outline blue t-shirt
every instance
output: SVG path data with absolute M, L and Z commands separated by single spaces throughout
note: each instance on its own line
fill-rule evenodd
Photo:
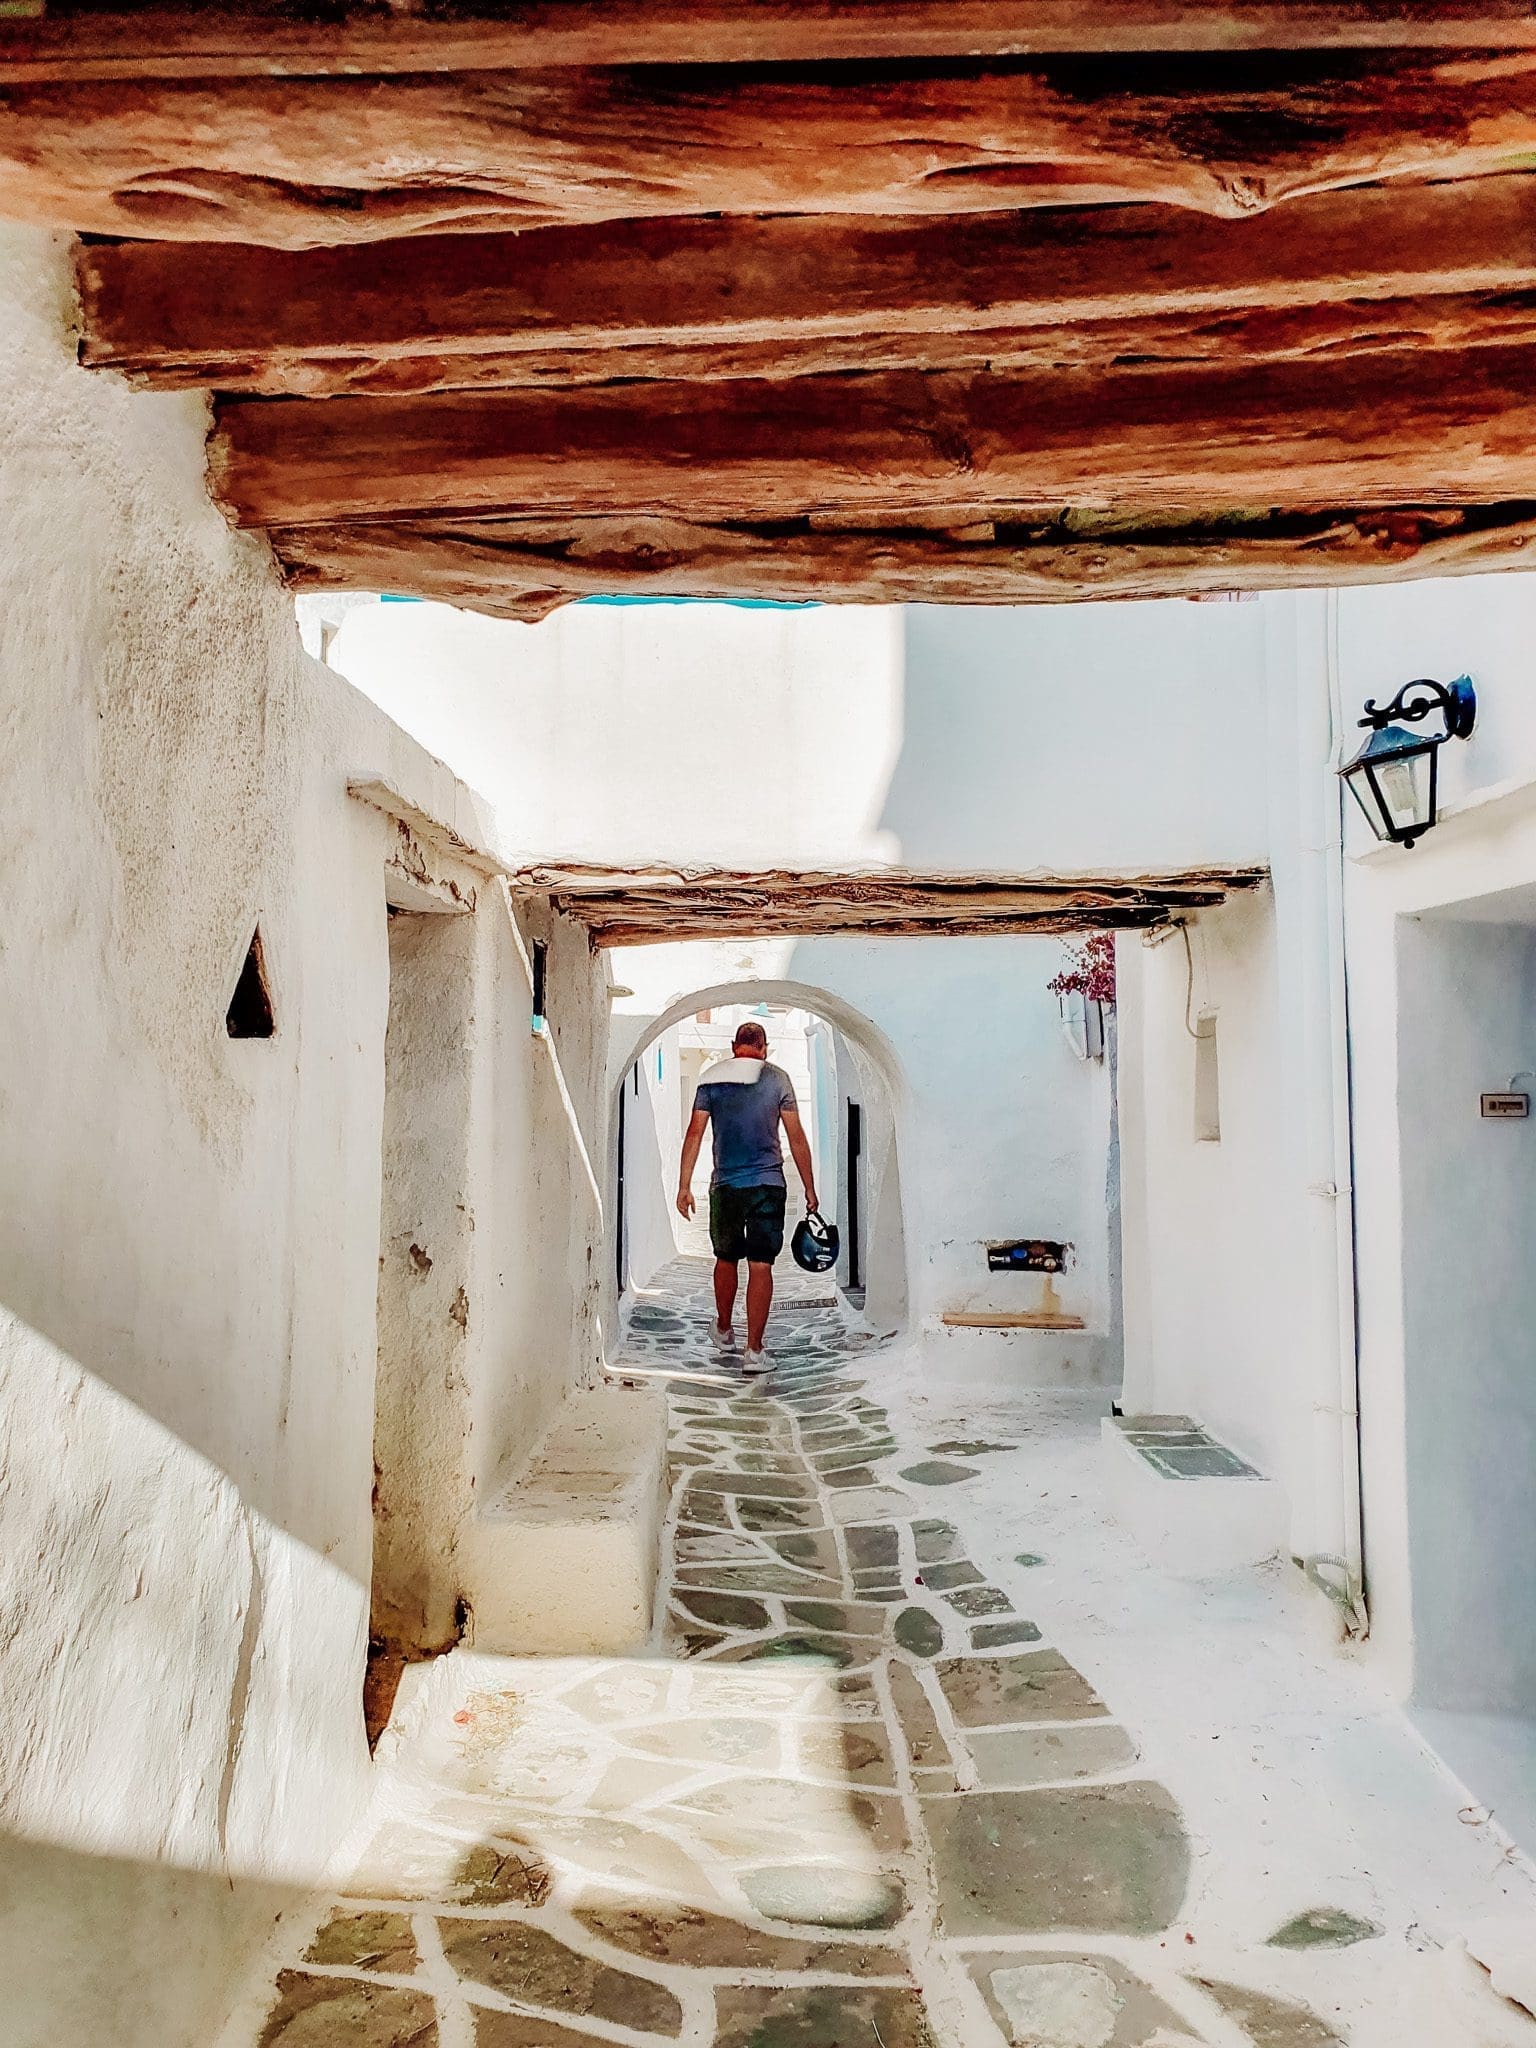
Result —
M 693 1109 L 706 1112 L 711 1120 L 714 1154 L 712 1188 L 785 1187 L 779 1132 L 781 1112 L 798 1108 L 789 1076 L 769 1062 L 734 1058 L 707 1072 L 697 1088 Z M 760 1069 L 755 1078 L 735 1078 L 750 1068 Z M 711 1079 L 711 1074 L 723 1074 L 731 1078 Z

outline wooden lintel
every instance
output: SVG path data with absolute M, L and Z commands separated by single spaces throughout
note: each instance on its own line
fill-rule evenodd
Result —
M 1068 525 L 1002 527 L 985 520 L 959 534 L 918 530 L 770 533 L 668 520 L 400 524 L 288 529 L 271 534 L 280 560 L 294 586 L 393 590 L 531 623 L 579 596 L 621 593 L 869 602 L 1023 603 L 1299 588 L 1484 572 L 1536 563 L 1536 501 L 1485 508 L 1434 506 L 1265 518 L 1233 526 L 1194 523 L 1182 530 L 1073 531 Z
M 729 940 L 768 936 L 803 937 L 856 934 L 867 938 L 1052 937 L 1063 937 L 1090 931 L 1150 928 L 1168 921 L 1166 912 L 1111 916 L 1064 912 L 1029 917 L 957 918 L 939 922 L 893 916 L 882 919 L 850 916 L 839 923 L 807 923 L 791 911 L 774 906 L 753 919 L 698 916 L 667 921 L 654 920 L 626 921 L 587 925 L 590 941 L 597 950 L 686 941 Z
M 648 516 L 662 511 L 688 520 L 786 520 L 826 511 L 899 516 L 909 506 L 968 520 L 1073 506 L 1160 517 L 1179 505 L 1226 513 L 1256 506 L 1389 506 L 1409 500 L 1475 504 L 1536 497 L 1536 347 L 1469 352 L 1449 375 L 1443 356 L 1414 350 L 1322 363 L 1096 373 L 893 373 L 536 392 L 450 393 L 417 398 L 235 400 L 220 405 L 209 460 L 215 492 L 241 525 L 280 527 L 483 514 Z
M 629 67 L 283 77 L 128 77 L 5 85 L 0 140 L 0 211 L 23 221 L 108 235 L 305 247 L 421 234 L 496 231 L 593 220 L 713 213 L 956 214 L 1151 200 L 1237 218 L 1303 195 L 1389 178 L 1443 180 L 1502 172 L 1536 154 L 1536 51 L 1451 53 L 1070 58 L 864 67 Z
M 749 62 L 964 57 L 1057 52 L 1440 47 L 1525 48 L 1536 44 L 1536 15 L 1525 0 L 1174 0 L 521 0 L 437 0 L 430 10 L 371 0 L 322 5 L 291 0 L 245 0 L 223 7 L 159 0 L 142 6 L 66 0 L 20 0 L 0 27 L 0 80 L 346 74 L 626 63 Z
M 439 236 L 310 251 L 145 242 L 85 245 L 78 256 L 84 360 L 159 385 L 316 396 L 685 376 L 778 375 L 876 367 L 1008 366 L 1276 358 L 1417 343 L 1459 348 L 1536 334 L 1536 176 L 1518 174 L 1424 188 L 1372 187 L 1315 197 L 1235 224 L 1150 205 L 930 220 L 812 217 L 656 220 L 500 235 Z
M 872 868 L 841 872 L 696 870 L 671 875 L 646 868 L 617 873 L 553 863 L 518 871 L 509 878 L 509 888 L 545 894 L 555 907 L 585 927 L 594 946 L 606 948 L 689 939 L 729 938 L 766 932 L 800 936 L 857 932 L 870 937 L 1005 935 L 1055 936 L 1084 930 L 1143 930 L 1218 904 L 1234 891 L 1255 887 L 1266 876 L 1263 868 L 1184 870 L 1142 875 L 969 875 Z

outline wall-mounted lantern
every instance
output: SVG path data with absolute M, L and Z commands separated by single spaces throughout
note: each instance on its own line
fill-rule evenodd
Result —
M 1437 752 L 1448 738 L 1468 739 L 1475 724 L 1476 700 L 1471 678 L 1463 676 L 1447 685 L 1426 677 L 1410 681 L 1384 709 L 1368 699 L 1359 724 L 1372 732 L 1358 753 L 1337 771 L 1354 795 L 1378 839 L 1410 846 L 1437 822 Z M 1444 729 L 1437 733 L 1418 735 L 1408 729 L 1437 710 L 1443 715 Z

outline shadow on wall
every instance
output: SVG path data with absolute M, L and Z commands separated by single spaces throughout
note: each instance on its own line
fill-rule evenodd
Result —
M 230 1960 L 260 1942 L 281 1914 L 299 1904 L 307 1893 L 299 1886 L 74 1850 L 0 1834 L 0 1984 L 3 1988 L 5 2048 L 76 2048 L 76 2044 L 111 2041 L 118 2048 L 162 2048 L 169 2042 L 213 2043 L 237 1988 L 230 1980 Z
M 902 1065 L 890 1041 L 871 1020 L 841 998 L 812 984 L 782 979 L 737 981 L 700 988 L 676 999 L 656 1017 L 615 1019 L 615 1065 L 620 1077 L 610 1100 L 610 1160 L 620 1161 L 623 1117 L 623 1158 L 659 1174 L 660 1146 L 632 1112 L 648 1108 L 649 1096 L 625 1095 L 632 1071 L 665 1031 L 701 1010 L 766 1003 L 801 1009 L 830 1023 L 848 1050 L 857 1080 L 862 1127 L 861 1203 L 863 1214 L 865 1313 L 876 1327 L 894 1332 L 905 1325 L 910 1301 L 909 1248 L 901 1181 L 902 1134 L 907 1122 L 907 1085 Z M 609 1294 L 604 1326 L 617 1327 L 617 1247 L 611 1243 L 604 1267 Z M 842 1174 L 835 1194 L 840 1205 L 846 1197 Z M 848 1098 L 845 1086 L 839 1096 L 844 1117 Z M 835 1191 L 819 1191 L 826 1206 Z

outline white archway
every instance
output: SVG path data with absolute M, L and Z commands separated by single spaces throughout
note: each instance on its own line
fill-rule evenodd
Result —
M 624 1211 L 618 1183 L 625 1159 L 633 1156 L 623 1092 L 649 1051 L 672 1027 L 703 1010 L 767 1003 L 805 1011 L 832 1025 L 851 1054 L 859 1078 L 864 1150 L 860 1178 L 864 1222 L 866 1313 L 877 1328 L 894 1331 L 905 1326 L 912 1294 L 909 1266 L 909 1232 L 903 1199 L 901 1165 L 909 1116 L 908 1089 L 902 1064 L 889 1039 L 873 1021 L 839 996 L 814 984 L 787 978 L 744 978 L 695 988 L 673 998 L 657 1015 L 614 1017 L 610 1052 L 609 1147 L 614 1199 L 604 1271 L 610 1310 L 608 1327 L 615 1327 Z M 836 1206 L 841 1211 L 847 1185 L 840 1174 Z

